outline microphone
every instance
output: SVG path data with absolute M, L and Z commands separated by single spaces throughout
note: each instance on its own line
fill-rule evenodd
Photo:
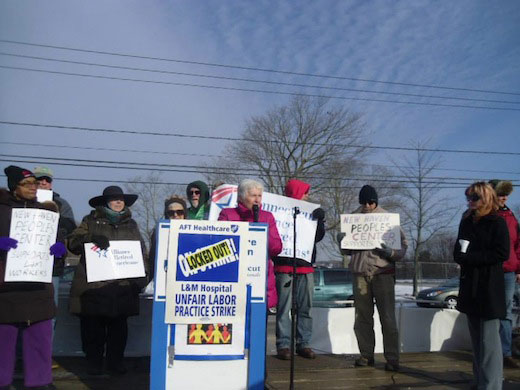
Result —
M 253 204 L 252 208 L 253 212 L 253 220 L 254 222 L 258 222 L 259 216 L 259 206 L 257 204 Z

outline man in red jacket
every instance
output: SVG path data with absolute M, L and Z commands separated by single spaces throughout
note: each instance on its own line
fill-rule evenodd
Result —
M 500 336 L 502 345 L 503 359 L 504 367 L 513 368 L 519 368 L 520 366 L 512 357 L 512 326 L 513 316 L 512 312 L 513 300 L 515 289 L 515 283 L 520 281 L 520 243 L 519 224 L 512 211 L 508 208 L 506 204 L 508 197 L 513 192 L 513 184 L 509 181 L 492 180 L 489 182 L 493 187 L 497 195 L 499 203 L 499 208 L 498 212 L 505 220 L 509 231 L 510 241 L 510 254 L 508 260 L 503 263 L 507 314 L 505 319 L 500 320 Z

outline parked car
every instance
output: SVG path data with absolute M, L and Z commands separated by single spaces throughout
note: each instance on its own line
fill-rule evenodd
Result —
M 333 303 L 337 301 L 345 301 L 353 299 L 353 281 L 351 272 L 347 269 L 343 268 L 318 268 L 315 269 L 314 276 L 314 284 L 313 301 L 318 306 L 324 303 Z
M 459 290 L 459 278 L 455 277 L 447 280 L 435 287 L 421 290 L 416 297 L 417 305 L 421 307 L 444 307 L 455 310 L 457 302 Z

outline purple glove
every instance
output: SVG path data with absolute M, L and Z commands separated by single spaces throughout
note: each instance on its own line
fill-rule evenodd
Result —
M 17 245 L 18 241 L 9 237 L 0 237 L 0 250 L 3 250 L 8 251 L 17 247 Z
M 54 244 L 50 246 L 50 254 L 58 258 L 60 258 L 64 256 L 67 252 L 67 250 L 64 244 L 63 243 L 58 241 Z

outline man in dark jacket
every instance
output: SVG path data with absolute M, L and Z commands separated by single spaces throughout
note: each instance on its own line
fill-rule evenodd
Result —
M 510 240 L 510 252 L 509 257 L 502 265 L 504 273 L 505 294 L 506 302 L 506 318 L 500 320 L 500 336 L 502 345 L 503 361 L 504 367 L 511 368 L 519 368 L 520 366 L 512 357 L 512 332 L 513 316 L 512 309 L 516 282 L 520 280 L 520 238 L 518 221 L 512 211 L 508 208 L 506 204 L 508 197 L 513 192 L 513 186 L 510 181 L 492 180 L 490 182 L 497 195 L 499 206 L 498 214 L 505 220 L 508 228 Z
M 315 353 L 309 346 L 312 333 L 312 319 L 310 311 L 312 304 L 312 299 L 314 284 L 313 274 L 314 270 L 313 265 L 316 255 L 316 248 L 314 244 L 311 263 L 302 259 L 296 259 L 296 272 L 295 276 L 296 290 L 295 298 L 298 309 L 296 331 L 296 352 L 304 358 L 315 359 Z M 283 360 L 289 360 L 291 356 L 290 346 L 291 338 L 291 321 L 289 313 L 291 309 L 292 298 L 292 286 L 293 258 L 275 257 L 273 260 L 275 264 L 276 286 L 278 295 L 276 333 L 277 357 Z M 286 183 L 285 195 L 298 200 L 308 200 L 310 188 L 309 184 L 296 179 L 291 179 Z M 323 209 L 318 208 L 313 211 L 313 217 L 317 222 L 317 229 L 315 237 L 315 243 L 321 241 L 325 234 L 324 220 L 325 214 Z
M 194 220 L 207 220 L 208 218 L 210 207 L 209 202 L 210 198 L 209 191 L 207 184 L 201 181 L 195 181 L 189 184 L 188 184 L 186 192 L 187 196 L 190 206 L 188 209 L 188 214 L 187 219 Z
M 15 351 L 18 332 L 21 332 L 23 343 L 23 357 L 26 369 L 24 373 L 24 388 L 46 388 L 51 385 L 52 379 L 51 361 L 52 351 L 52 324 L 51 320 L 55 315 L 55 307 L 53 297 L 53 289 L 51 283 L 27 282 L 5 282 L 5 272 L 8 252 L 17 247 L 18 241 L 10 237 L 10 229 L 12 212 L 13 208 L 42 208 L 36 200 L 36 194 L 37 182 L 32 172 L 16 166 L 9 166 L 4 171 L 8 179 L 9 192 L 0 189 L 0 389 L 8 389 L 12 381 L 16 355 Z M 63 256 L 66 252 L 63 243 L 57 243 L 50 246 L 50 253 L 56 257 Z

